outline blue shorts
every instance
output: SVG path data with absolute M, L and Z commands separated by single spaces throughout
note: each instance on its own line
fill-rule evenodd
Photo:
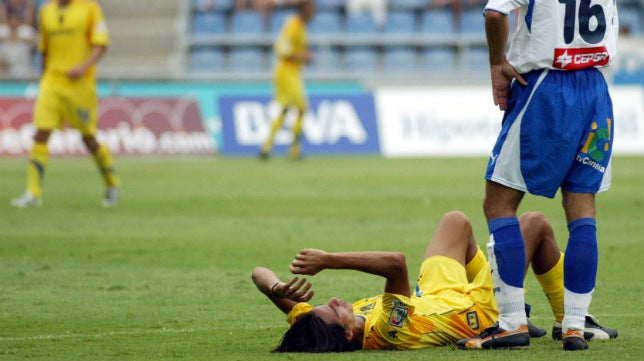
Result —
M 528 193 L 553 198 L 559 188 L 576 193 L 596 193 L 610 188 L 611 175 L 610 162 L 614 131 L 613 108 L 605 79 L 599 70 L 592 68 L 574 71 L 537 70 L 523 75 L 529 86 L 523 86 L 515 81 L 512 85 L 508 106 L 503 118 L 502 128 L 489 161 L 485 179 Z

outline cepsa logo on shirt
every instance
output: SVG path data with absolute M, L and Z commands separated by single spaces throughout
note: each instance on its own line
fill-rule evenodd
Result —
M 605 46 L 600 47 L 584 48 L 556 48 L 554 54 L 553 68 L 568 70 L 577 70 L 592 67 L 603 66 L 609 63 L 610 56 Z

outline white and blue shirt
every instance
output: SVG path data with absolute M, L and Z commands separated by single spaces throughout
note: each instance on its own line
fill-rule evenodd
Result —
M 484 11 L 496 11 L 507 15 L 518 8 L 519 11 L 517 29 L 511 40 L 507 60 L 520 74 L 539 69 L 575 70 L 593 67 L 605 67 L 612 61 L 616 53 L 616 46 L 619 28 L 616 0 L 489 0 Z

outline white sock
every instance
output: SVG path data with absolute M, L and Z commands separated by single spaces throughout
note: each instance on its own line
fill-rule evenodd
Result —
M 498 271 L 498 267 L 494 253 L 494 246 L 492 237 L 491 236 L 488 245 L 488 254 L 489 262 L 491 267 L 494 286 L 495 297 L 499 311 L 499 317 L 498 321 L 500 327 L 507 331 L 514 331 L 522 326 L 527 324 L 527 317 L 525 311 L 525 296 L 523 288 L 514 287 L 509 285 L 502 280 Z
M 562 323 L 562 332 L 565 333 L 569 329 L 574 329 L 583 331 L 585 327 L 585 317 L 588 311 L 592 298 L 592 293 L 594 290 L 588 293 L 583 294 L 575 293 L 564 288 L 564 317 Z

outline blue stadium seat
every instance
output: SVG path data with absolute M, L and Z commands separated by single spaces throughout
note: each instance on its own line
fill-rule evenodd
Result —
M 347 71 L 352 72 L 367 72 L 376 71 L 378 67 L 378 54 L 375 48 L 367 47 L 356 47 L 354 48 L 349 48 L 345 51 L 344 58 L 344 63 Z
M 264 64 L 264 55 L 261 49 L 256 47 L 235 47 L 230 50 L 228 63 L 229 65 L 229 69 L 233 71 L 248 72 L 259 72 L 267 70 Z
M 465 51 L 464 64 L 466 69 L 470 71 L 483 71 L 489 69 L 489 58 L 488 49 L 483 47 L 473 47 L 469 48 Z
M 219 72 L 224 71 L 225 59 L 223 51 L 213 47 L 199 47 L 191 50 L 189 60 L 190 72 Z
M 464 10 L 461 15 L 460 28 L 460 32 L 464 34 L 485 34 L 485 18 L 483 15 L 482 9 L 478 8 L 473 8 Z
M 317 0 L 316 3 L 317 8 L 321 11 L 325 11 L 329 10 L 338 11 L 344 8 L 346 0 Z
M 424 48 L 422 59 L 423 68 L 427 71 L 434 72 L 439 72 L 450 71 L 454 69 L 454 65 L 456 62 L 456 55 L 454 50 L 450 48 L 438 48 L 430 47 L 425 49 Z
M 246 11 L 233 12 L 230 17 L 230 29 L 232 33 L 239 34 L 260 34 L 264 32 L 264 19 L 261 13 L 257 11 L 246 10 Z
M 416 17 L 414 13 L 410 11 L 390 11 L 387 17 L 387 21 L 384 27 L 383 31 L 387 33 L 413 33 L 417 31 L 416 21 Z
M 356 14 L 346 14 L 346 31 L 350 33 L 366 34 L 370 33 L 374 33 L 378 31 L 374 19 L 370 13 L 360 13 Z
M 308 32 L 311 34 L 336 33 L 342 32 L 344 30 L 342 26 L 342 21 L 341 17 L 339 13 L 334 11 L 320 11 L 313 17 L 307 27 Z
M 309 65 L 305 68 L 307 71 L 318 72 L 334 72 L 339 71 L 341 67 L 339 51 L 333 48 L 324 47 L 313 49 L 314 62 Z
M 627 26 L 632 34 L 640 34 L 644 32 L 644 26 L 642 26 L 642 19 L 640 10 L 632 7 L 619 7 L 619 22 L 621 27 Z
M 289 17 L 295 13 L 291 10 L 277 9 L 279 10 L 274 10 L 271 14 L 269 30 L 274 34 L 279 33 L 282 27 Z
M 414 10 L 421 9 L 427 6 L 428 2 L 427 0 L 392 0 L 389 4 L 389 8 L 393 10 Z
M 234 5 L 234 0 L 193 0 L 193 9 L 196 11 L 212 11 L 225 12 L 233 9 Z
M 448 10 L 444 9 L 437 9 L 424 12 L 421 16 L 421 25 L 420 27 L 422 32 L 428 34 L 450 34 L 455 32 L 455 26 L 453 17 L 452 13 Z
M 415 50 L 410 47 L 388 47 L 384 49 L 383 56 L 383 70 L 388 71 L 395 72 L 412 71 L 417 69 L 417 55 Z
M 223 14 L 210 12 L 198 12 L 193 15 L 192 22 L 192 35 L 204 35 L 219 34 L 225 32 L 226 30 L 225 16 Z

